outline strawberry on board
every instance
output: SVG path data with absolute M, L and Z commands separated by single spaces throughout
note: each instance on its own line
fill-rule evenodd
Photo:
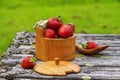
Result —
M 31 56 L 28 56 L 24 57 L 21 64 L 22 68 L 27 69 L 33 68 L 33 67 L 35 64 L 36 58 Z

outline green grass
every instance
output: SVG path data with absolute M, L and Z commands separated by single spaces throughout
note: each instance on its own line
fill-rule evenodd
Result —
M 104 34 L 119 34 L 120 32 L 120 17 L 119 19 L 120 13 L 120 0 L 0 0 L 0 57 L 7 48 L 18 31 L 36 31 L 31 27 L 35 24 L 34 23 L 42 19 L 47 19 L 50 17 L 55 17 L 60 15 L 64 23 L 68 23 L 71 22 L 75 24 L 76 28 L 76 33 L 90 33 L 95 34 L 93 33 Z

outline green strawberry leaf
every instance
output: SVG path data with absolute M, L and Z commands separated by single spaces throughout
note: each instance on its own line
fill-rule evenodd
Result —
M 35 57 L 31 57 L 30 59 L 31 60 L 29 61 L 34 63 L 36 60 L 36 58 Z
M 87 48 L 87 44 L 82 44 L 82 48 L 85 49 Z

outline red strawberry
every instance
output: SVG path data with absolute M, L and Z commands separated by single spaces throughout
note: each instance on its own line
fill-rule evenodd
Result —
M 89 49 L 93 49 L 99 46 L 98 45 L 95 41 L 90 41 L 88 42 L 87 43 L 87 47 L 85 48 Z
M 59 30 L 58 33 L 59 36 L 63 38 L 67 38 L 73 35 L 74 30 L 74 26 L 71 24 L 64 24 L 66 25 L 62 25 Z
M 82 45 L 83 48 L 86 49 L 93 49 L 98 47 L 98 44 L 94 41 L 88 41 L 87 43 L 83 44 Z
M 57 18 L 49 18 L 47 23 L 46 27 L 52 29 L 53 29 L 56 33 L 61 26 L 62 26 L 62 22 Z
M 24 57 L 21 64 L 22 68 L 26 69 L 33 68 L 33 67 L 35 64 L 35 62 L 36 58 L 31 56 L 27 56 L 25 57 Z
M 50 29 L 46 29 L 45 31 L 44 29 L 43 36 L 46 38 L 55 38 L 56 36 L 56 34 L 54 30 Z

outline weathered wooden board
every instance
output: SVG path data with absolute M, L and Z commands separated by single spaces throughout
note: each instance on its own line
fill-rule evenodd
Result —
M 38 80 L 42 79 L 49 80 L 59 80 L 57 79 L 64 80 L 69 79 L 74 80 L 78 80 L 83 79 L 83 80 L 87 79 L 88 80 L 92 79 L 103 80 L 120 80 L 120 35 L 118 34 L 76 34 L 76 43 L 82 43 L 86 41 L 93 40 L 97 41 L 99 45 L 105 44 L 109 44 L 109 47 L 105 50 L 96 55 L 88 56 L 89 55 L 84 55 L 77 51 L 76 52 L 76 58 L 73 60 L 71 61 L 81 66 L 81 72 L 77 74 L 69 74 L 66 76 L 61 76 L 63 77 L 57 76 L 48 76 L 42 75 L 37 73 L 31 69 L 22 69 L 20 63 L 23 57 L 27 55 L 33 56 L 34 54 L 35 56 L 35 46 L 31 44 L 34 43 L 35 43 L 35 33 L 33 32 L 18 32 L 16 36 L 13 40 L 13 41 L 3 56 L 0 62 L 0 79 L 2 80 L 6 80 L 6 79 L 10 80 L 14 79 L 15 80 L 29 79 L 30 80 Z M 39 62 L 38 60 L 37 62 Z

